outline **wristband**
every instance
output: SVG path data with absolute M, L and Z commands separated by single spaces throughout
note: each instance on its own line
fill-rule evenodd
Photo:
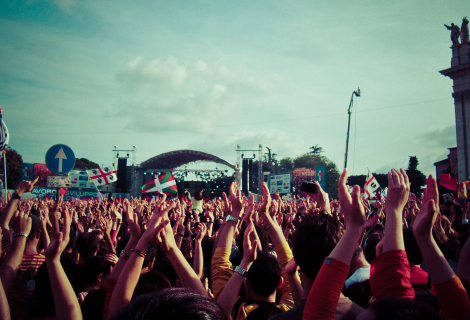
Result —
M 27 240 L 28 237 L 29 236 L 23 233 L 15 233 L 14 232 L 13 237 L 22 236 L 26 238 Z
M 21 200 L 21 196 L 17 193 L 15 191 L 12 195 L 12 199 L 16 199 Z
M 234 270 L 236 272 L 242 276 L 245 277 L 247 277 L 247 270 L 246 270 L 239 266 L 236 266 Z
M 137 249 L 133 249 L 133 252 L 142 257 L 145 258 L 146 255 L 147 254 Z

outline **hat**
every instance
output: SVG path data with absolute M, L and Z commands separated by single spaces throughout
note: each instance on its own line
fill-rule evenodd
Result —
M 40 217 L 33 215 L 29 215 L 32 221 L 31 228 L 31 230 L 28 237 L 28 241 L 33 238 L 36 234 L 36 233 L 42 229 L 42 223 Z

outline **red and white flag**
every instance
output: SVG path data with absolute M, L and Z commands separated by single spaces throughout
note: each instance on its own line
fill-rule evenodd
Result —
M 117 181 L 117 177 L 116 172 L 113 167 L 114 166 L 110 166 L 102 169 L 100 168 L 89 170 L 86 171 L 89 176 L 91 181 L 95 184 L 96 187 L 103 185 L 106 185 Z
M 369 198 L 371 197 L 371 194 L 375 194 L 374 193 L 380 186 L 380 185 L 376 179 L 368 169 L 368 174 L 365 182 L 364 189 L 364 198 L 368 199 Z

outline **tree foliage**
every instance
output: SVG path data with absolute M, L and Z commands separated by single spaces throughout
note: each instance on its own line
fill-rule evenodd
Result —
M 99 165 L 85 158 L 76 158 L 74 168 L 72 169 L 77 170 L 87 170 L 99 168 Z
M 23 163 L 22 156 L 13 149 L 8 149 L 10 150 L 6 150 L 6 155 L 7 183 L 7 187 L 10 189 L 15 189 L 19 183 L 21 171 L 21 167 Z M 0 172 L 2 176 L 2 180 L 3 182 L 4 170 L 4 161 L 5 157 L 2 157 L 0 164 Z
M 409 165 L 407 170 L 406 170 L 411 186 L 410 185 L 410 190 L 412 193 L 416 193 L 421 192 L 422 188 L 425 186 L 426 182 L 426 176 L 420 171 L 417 168 L 419 164 L 418 158 L 415 156 L 410 156 L 409 159 Z
M 318 146 L 318 143 L 317 145 L 310 147 L 311 151 L 309 153 L 313 155 L 318 155 L 323 152 L 323 148 Z

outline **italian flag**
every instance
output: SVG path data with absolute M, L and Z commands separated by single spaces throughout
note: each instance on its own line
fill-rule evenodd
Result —
M 171 171 L 161 175 L 156 179 L 142 186 L 142 193 L 146 193 L 157 192 L 164 194 L 171 195 L 177 195 L 177 188 L 175 179 Z

